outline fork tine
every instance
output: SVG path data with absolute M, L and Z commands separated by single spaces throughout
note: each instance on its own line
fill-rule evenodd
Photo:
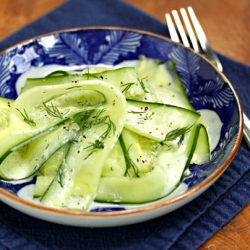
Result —
M 183 7 L 180 11 L 182 16 L 183 21 L 185 25 L 193 48 L 196 52 L 205 54 L 205 55 L 220 71 L 224 71 L 223 70 L 222 66 L 217 56 L 212 50 L 207 40 L 205 33 L 202 28 L 191 6 L 187 7 L 189 15 L 191 17 L 189 18 L 185 9 Z M 186 47 L 190 47 L 190 45 L 186 34 L 180 19 L 177 11 L 173 10 L 172 12 L 176 25 L 182 40 L 182 42 Z M 171 39 L 176 42 L 181 42 L 175 27 L 171 18 L 170 14 L 166 14 L 166 19 L 168 26 L 170 34 Z M 195 31 L 196 35 L 194 34 L 194 29 Z
M 190 45 L 185 32 L 181 22 L 177 11 L 175 10 L 172 11 L 172 12 L 175 22 L 180 33 L 181 38 L 184 45 L 184 46 L 189 47 L 190 47 Z
M 186 10 L 183 8 L 181 8 L 180 11 L 184 22 L 190 39 L 192 44 L 193 49 L 197 52 L 200 52 L 199 46 L 195 35 L 192 27 L 187 14 Z
M 167 22 L 170 35 L 172 41 L 176 42 L 180 42 L 177 32 L 171 18 L 170 14 L 166 14 L 165 17 Z
M 188 9 L 189 14 L 192 21 L 197 35 L 201 46 L 204 51 L 208 50 L 207 49 L 207 44 L 206 46 L 207 40 L 206 36 L 195 14 L 192 7 L 188 7 L 187 9 Z

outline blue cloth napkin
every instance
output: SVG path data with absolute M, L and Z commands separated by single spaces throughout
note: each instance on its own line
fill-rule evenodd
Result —
M 80 228 L 55 224 L 36 219 L 15 210 L 0 202 L 0 249 L 37 249 L 61 249 L 112 250 L 153 249 L 175 249 L 190 250 L 195 249 L 214 234 L 243 208 L 250 200 L 250 165 L 249 161 L 250 153 L 244 140 L 237 155 L 226 171 L 212 187 L 196 199 L 185 206 L 171 213 L 156 219 L 138 224 L 113 228 Z M 30 37 L 57 30 L 85 26 L 116 26 L 140 29 L 164 35 L 169 36 L 166 25 L 124 2 L 117 0 L 71 0 L 60 6 L 60 7 L 11 36 L 0 42 L 0 51 Z M 225 74 L 233 84 L 240 98 L 246 114 L 250 116 L 250 110 L 246 110 L 250 103 L 248 96 L 250 89 L 248 82 L 250 78 L 250 67 L 227 58 L 223 55 L 219 55 Z

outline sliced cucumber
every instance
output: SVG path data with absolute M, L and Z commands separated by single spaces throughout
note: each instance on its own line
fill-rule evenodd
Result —
M 43 163 L 47 161 L 50 156 L 59 148 L 70 140 L 72 140 L 76 135 L 80 128 L 77 124 L 71 121 L 65 124 L 60 125 L 57 129 L 38 138 L 10 153 L 2 162 L 0 166 L 0 178 L 6 180 L 18 180 L 23 179 L 29 177 L 35 173 L 40 168 Z
M 58 170 L 57 174 L 41 199 L 41 202 L 46 205 L 65 209 L 88 210 L 91 203 L 94 198 L 102 172 L 104 162 L 118 138 L 124 125 L 127 112 L 127 108 L 126 101 L 120 91 L 107 85 L 106 87 L 102 85 L 102 92 L 106 98 L 106 104 L 101 108 L 97 109 L 93 115 L 88 120 L 85 127 L 80 132 L 78 136 L 70 148 L 63 163 Z M 119 111 L 119 117 L 117 114 Z
M 71 142 L 69 142 L 65 144 L 50 156 L 50 158 L 43 164 L 39 170 L 39 174 L 46 176 L 55 176 L 56 173 L 67 153 L 69 149 Z
M 37 176 L 37 180 L 35 186 L 34 197 L 39 197 L 43 196 L 45 192 L 51 183 L 55 176 L 59 168 L 66 156 L 69 149 L 70 144 L 66 144 L 52 155 L 39 170 L 39 174 L 42 175 Z M 126 169 L 125 161 L 121 147 L 119 141 L 117 141 L 108 156 L 104 163 L 101 176 L 104 177 L 109 177 L 114 176 L 118 177 L 124 176 Z
M 14 102 L 14 100 L 4 97 L 0 96 L 0 109 L 9 110 L 10 110 Z
M 45 86 L 35 87 L 25 92 L 16 99 L 11 109 L 10 118 L 10 122 L 6 132 L 3 136 L 0 133 L 0 162 L 10 153 L 10 150 L 20 144 L 25 143 L 48 131 L 76 114 L 83 111 L 92 110 L 106 102 L 105 96 L 100 91 L 104 85 L 107 85 L 104 81 L 92 80 L 90 81 L 83 81 L 73 85 L 70 83 L 61 85 Z M 71 94 L 75 96 L 78 91 L 82 92 L 82 97 L 74 101 L 80 104 L 82 99 L 84 104 L 87 99 L 90 101 L 85 105 L 78 105 L 67 107 L 65 107 L 65 103 L 60 106 L 56 106 L 61 116 L 48 114 L 50 110 L 55 113 L 55 105 L 53 105 L 53 100 L 58 100 L 62 95 L 66 96 Z M 109 85 L 111 90 L 111 85 Z
M 159 60 L 151 59 L 141 56 L 137 66 L 138 74 L 139 78 L 142 79 L 146 89 L 149 91 L 141 100 L 150 102 L 154 102 L 167 104 L 185 108 L 186 109 L 194 110 L 194 109 L 189 100 L 182 82 L 179 76 L 174 63 L 171 59 L 166 62 L 162 64 Z
M 36 177 L 36 181 L 35 188 L 33 196 L 35 198 L 41 197 L 45 192 L 51 183 L 55 176 L 59 168 L 67 154 L 68 151 L 71 144 L 71 142 L 69 142 L 65 144 L 54 153 L 42 166 L 39 170 L 39 174 L 42 174 Z
M 151 139 L 157 141 L 163 141 L 168 133 L 179 128 L 190 127 L 195 124 L 200 116 L 198 112 L 174 106 L 162 104 L 142 102 L 136 101 L 128 101 L 128 114 L 126 120 L 125 127 L 134 132 Z
M 14 100 L 3 97 L 0 96 L 0 135 L 4 133 L 8 127 L 9 125 L 9 114 L 10 116 L 11 107 L 13 106 Z
M 108 156 L 104 163 L 102 171 L 102 177 L 107 177 L 116 176 L 116 177 L 120 176 L 124 176 L 124 175 L 126 171 L 126 164 L 121 146 L 119 141 L 117 141 Z
M 106 81 L 113 85 L 118 89 L 124 94 L 126 98 L 137 97 L 144 96 L 145 93 L 141 85 L 134 67 L 123 67 L 125 68 L 120 68 L 113 70 L 108 70 L 98 73 L 94 73 L 92 77 L 97 77 L 102 80 Z
M 34 198 L 38 198 L 42 196 L 43 196 L 43 195 L 46 191 L 49 186 L 53 180 L 54 176 L 52 175 L 41 176 L 43 175 L 39 176 L 37 176 L 36 179 L 36 183 L 34 192 L 33 197 Z
M 210 145 L 208 134 L 206 129 L 204 125 L 202 124 L 197 124 L 196 127 L 198 136 L 197 140 L 197 144 L 195 148 L 191 162 L 193 164 L 203 164 L 210 161 L 211 158 Z
M 193 154 L 192 145 L 196 145 L 197 135 L 199 131 L 193 128 L 185 137 L 183 142 L 178 149 L 165 144 L 159 154 L 150 165 L 151 172 L 145 174 L 141 174 L 140 178 L 122 177 L 105 177 L 101 178 L 95 200 L 103 202 L 124 203 L 141 203 L 150 202 L 161 198 L 171 193 L 180 183 L 187 164 L 191 159 Z
M 159 152 L 160 147 L 158 143 L 152 140 L 142 136 L 129 130 L 124 128 L 121 134 L 120 139 L 120 143 L 122 147 L 126 163 L 126 169 L 125 176 L 135 177 L 135 176 L 139 177 L 143 173 L 147 173 L 151 171 L 152 162 L 157 156 Z
M 89 80 L 94 80 L 96 79 L 105 81 L 113 85 L 123 93 L 127 98 L 144 96 L 145 93 L 141 85 L 134 67 L 125 67 L 112 70 L 104 69 L 104 71 L 97 70 L 97 72 L 92 69 L 86 70 L 82 73 L 70 72 L 67 74 L 62 75 L 58 74 L 54 75 L 44 78 L 27 79 L 26 83 L 22 89 L 22 93 L 33 87 L 38 86 L 59 84 L 63 84 L 71 82 L 76 84 L 78 81 Z
M 136 203 L 136 204 L 148 202 L 156 200 L 164 196 L 164 191 L 166 187 L 168 181 L 167 174 L 163 168 L 157 167 L 151 172 L 146 174 L 142 174 L 139 178 L 117 177 L 105 177 L 101 178 L 98 188 L 96 196 L 95 201 L 103 202 L 118 203 Z

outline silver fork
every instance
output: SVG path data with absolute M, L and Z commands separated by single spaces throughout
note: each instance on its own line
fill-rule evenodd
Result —
M 179 42 L 179 44 L 182 40 L 183 45 L 186 47 L 192 47 L 196 52 L 205 55 L 207 59 L 213 63 L 220 71 L 224 71 L 223 70 L 222 66 L 218 58 L 212 49 L 200 24 L 191 6 L 187 8 L 190 18 L 189 18 L 185 9 L 181 7 L 180 12 L 192 45 L 191 46 L 188 39 L 183 25 L 177 11 L 175 10 L 171 11 L 178 30 L 181 38 L 181 40 L 180 39 L 173 22 L 170 13 L 165 15 L 170 35 L 172 41 Z M 247 116 L 243 112 L 243 117 L 244 123 L 243 132 L 244 138 L 250 150 L 250 122 Z M 192 26 L 194 27 L 195 31 L 193 30 Z

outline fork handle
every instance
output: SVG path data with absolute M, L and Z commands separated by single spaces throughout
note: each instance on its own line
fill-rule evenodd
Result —
M 206 51 L 204 53 L 207 59 L 209 59 L 210 63 L 211 61 L 222 73 L 223 69 L 222 66 L 216 54 L 215 53 L 211 48 L 208 43 L 207 41 L 206 47 Z

